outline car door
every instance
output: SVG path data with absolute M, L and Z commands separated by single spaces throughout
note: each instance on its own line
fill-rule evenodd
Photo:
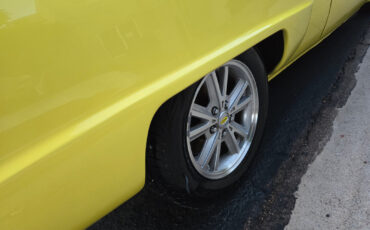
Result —
M 329 13 L 331 0 L 314 0 L 313 3 L 312 8 L 312 12 L 310 22 L 305 36 L 303 40 L 295 53 L 292 58 L 293 59 L 297 57 L 311 47 L 320 40 L 321 36 L 321 35 L 324 30 Z
M 331 32 L 337 27 L 345 20 L 352 15 L 353 11 L 358 7 L 362 5 L 364 1 L 362 0 L 332 0 L 331 9 L 330 8 L 330 13 L 325 30 L 323 36 Z

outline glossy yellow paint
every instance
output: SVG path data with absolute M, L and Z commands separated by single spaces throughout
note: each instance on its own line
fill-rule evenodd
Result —
M 347 19 L 353 14 L 353 9 L 355 8 L 359 8 L 364 4 L 364 0 L 349 0 L 351 1 L 345 0 L 332 0 L 331 9 L 330 15 L 328 19 L 326 28 L 324 33 L 327 34 L 333 31 L 334 30 Z
M 293 55 L 293 59 L 297 57 L 308 48 L 315 44 L 318 40 L 320 40 L 322 33 L 325 27 L 330 10 L 330 7 L 331 1 L 325 0 L 315 0 L 313 3 L 310 21 L 307 31 L 305 36 L 301 43 Z
M 199 79 L 208 72 L 278 31 L 284 31 L 284 54 L 280 64 L 269 77 L 274 77 L 327 33 L 322 34 L 329 11 L 328 0 L 238 0 L 168 1 L 140 0 L 134 1 L 104 0 L 0 0 L 0 229 L 79 229 L 87 226 L 132 196 L 142 188 L 145 178 L 145 152 L 147 133 L 153 116 L 163 102 Z M 359 1 L 352 5 L 344 0 L 332 0 L 339 2 L 338 9 L 330 13 L 329 20 L 336 27 L 365 1 Z M 343 17 L 339 9 L 345 6 L 348 11 Z

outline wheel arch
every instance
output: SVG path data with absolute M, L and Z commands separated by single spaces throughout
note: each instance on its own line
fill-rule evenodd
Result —
M 281 61 L 283 57 L 284 51 L 284 30 L 280 30 L 276 32 L 263 39 L 253 46 L 245 50 L 241 53 L 231 59 L 235 58 L 243 61 L 242 56 L 251 49 L 254 49 L 260 57 L 264 65 L 266 73 L 266 77 L 278 66 Z M 155 122 L 161 114 L 162 109 L 167 103 L 171 103 L 171 101 L 177 94 L 182 92 L 186 87 L 184 89 L 169 98 L 160 105 L 154 114 L 150 123 L 149 129 L 147 137 L 146 154 L 146 181 L 156 178 L 151 175 L 156 171 L 152 169 L 153 165 L 151 162 L 155 157 L 153 153 L 153 145 L 156 145 L 153 141 L 152 135 L 154 127 Z
M 267 74 L 270 74 L 278 65 L 281 61 L 284 53 L 284 35 L 283 30 L 281 30 L 271 35 L 254 46 L 254 47 L 262 60 L 264 64 L 265 68 Z

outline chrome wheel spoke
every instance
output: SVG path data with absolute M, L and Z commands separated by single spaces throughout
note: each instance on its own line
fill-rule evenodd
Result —
M 246 98 L 242 101 L 231 108 L 231 113 L 234 114 L 235 114 L 241 111 L 247 107 L 252 101 L 252 100 L 251 96 L 250 96 Z
M 190 132 L 189 135 L 190 141 L 192 141 L 198 138 L 203 135 L 209 130 L 213 123 L 209 122 L 208 123 L 196 125 L 196 126 L 190 128 Z
M 234 134 L 228 127 L 226 134 L 226 136 L 224 138 L 226 144 L 231 154 L 237 153 L 241 150 L 240 149 L 237 139 L 236 139 Z
M 226 66 L 224 68 L 224 73 L 222 81 L 222 97 L 223 95 L 225 99 L 227 95 L 227 93 L 228 80 L 229 72 L 229 68 L 230 67 Z
M 217 171 L 218 166 L 219 164 L 221 149 L 221 144 L 220 140 L 217 144 L 216 151 L 213 158 L 213 171 Z
M 247 129 L 241 125 L 235 122 L 231 122 L 230 125 L 231 128 L 233 128 L 233 130 L 243 137 L 246 138 L 248 137 L 248 133 L 249 133 Z
M 222 97 L 219 84 L 218 81 L 217 76 L 215 71 L 214 71 L 206 77 L 206 83 L 207 89 L 211 103 L 215 106 L 221 107 L 222 105 Z
M 234 88 L 230 95 L 230 108 L 235 108 L 238 104 L 240 100 L 240 99 L 248 86 L 249 85 L 248 82 L 242 81 L 244 80 L 239 80 L 235 87 Z
M 199 118 L 208 121 L 212 122 L 211 121 L 215 120 L 215 119 L 212 114 L 212 113 L 207 110 L 208 109 L 200 105 L 194 103 L 191 110 L 191 116 Z
M 208 165 L 215 151 L 219 141 L 218 138 L 218 133 L 215 133 L 217 134 L 213 134 L 210 138 L 207 139 L 205 143 L 198 159 L 198 163 L 200 164 L 201 168 L 203 168 Z

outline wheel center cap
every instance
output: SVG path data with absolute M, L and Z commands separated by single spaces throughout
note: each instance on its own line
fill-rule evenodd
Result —
M 222 112 L 219 118 L 219 126 L 221 127 L 225 127 L 229 122 L 230 118 L 228 113 L 227 112 L 223 112 L 223 114 Z

